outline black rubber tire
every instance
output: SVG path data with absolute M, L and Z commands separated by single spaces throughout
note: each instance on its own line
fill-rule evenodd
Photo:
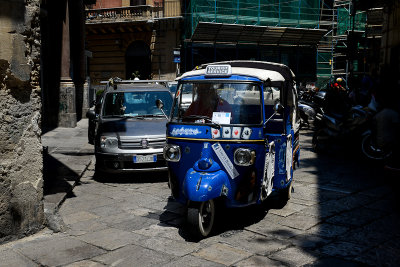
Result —
M 292 194 L 294 190 L 293 189 L 293 181 L 291 182 L 290 183 L 285 191 L 286 191 L 285 194 L 286 201 L 290 200 L 292 198 Z
M 312 148 L 314 152 L 319 153 L 320 153 L 326 150 L 327 146 L 327 145 L 326 141 L 322 141 L 318 138 L 324 135 L 324 131 L 325 130 L 321 129 L 315 132 L 312 139 Z
M 288 186 L 282 193 L 282 199 L 284 199 L 286 201 L 290 200 L 292 196 L 293 190 L 294 192 L 293 185 L 293 180 Z
M 385 151 L 374 148 L 372 144 L 372 139 L 371 141 L 372 136 L 371 134 L 367 134 L 362 138 L 361 145 L 361 150 L 364 157 L 369 160 L 378 161 L 382 161 L 390 157 L 392 153 L 392 151 Z
M 194 235 L 198 238 L 204 238 L 210 235 L 213 231 L 215 223 L 216 206 L 214 200 L 207 200 L 209 201 L 202 202 L 195 207 L 188 207 L 187 220 L 190 225 L 190 229 L 193 235 Z
M 104 182 L 105 180 L 105 173 L 102 171 L 100 169 L 97 163 L 95 163 L 95 171 L 94 175 L 95 179 L 96 180 L 100 182 Z

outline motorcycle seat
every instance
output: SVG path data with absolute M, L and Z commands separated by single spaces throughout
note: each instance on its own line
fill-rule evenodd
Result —
M 334 113 L 330 113 L 329 115 L 334 118 L 338 120 L 343 120 L 344 119 L 344 115 L 342 114 Z

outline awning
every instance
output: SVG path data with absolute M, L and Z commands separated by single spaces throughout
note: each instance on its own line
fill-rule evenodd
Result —
M 258 26 L 234 24 L 229 24 L 205 22 L 199 22 L 190 40 L 188 41 L 195 42 L 228 43 L 232 43 L 237 44 L 241 43 L 245 44 L 272 45 L 305 45 L 307 46 L 316 45 L 327 32 L 327 30 L 319 29 L 296 28 L 265 26 Z

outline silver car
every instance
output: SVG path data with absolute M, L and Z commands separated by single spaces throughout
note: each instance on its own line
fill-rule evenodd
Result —
M 164 86 L 150 81 L 132 82 L 121 81 L 112 85 L 105 92 L 99 114 L 95 115 L 96 119 L 95 141 L 96 173 L 100 174 L 104 172 L 112 173 L 150 171 L 160 171 L 167 170 L 166 162 L 163 157 L 163 148 L 166 141 L 166 126 L 167 118 L 156 105 L 156 100 L 159 99 L 163 101 L 165 114 L 169 114 L 172 104 L 172 96 L 169 90 Z

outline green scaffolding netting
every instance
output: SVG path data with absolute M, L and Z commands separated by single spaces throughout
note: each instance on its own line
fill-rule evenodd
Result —
M 230 0 L 192 0 L 187 8 L 186 33 L 186 38 L 190 38 L 199 22 L 209 22 L 233 24 L 291 27 L 312 28 L 318 28 L 319 24 L 320 8 L 320 0 L 239 0 L 234 1 Z
M 339 35 L 345 35 L 347 31 L 350 31 L 354 29 L 356 31 L 365 31 L 366 16 L 366 12 L 362 12 L 356 13 L 354 17 L 350 15 L 349 8 L 338 8 L 337 11 L 337 30 L 336 34 Z
M 287 27 L 320 29 L 321 21 L 328 20 L 332 22 L 332 24 L 325 22 L 325 28 L 334 26 L 333 31 L 333 35 L 347 35 L 349 31 L 365 31 L 366 15 L 364 12 L 356 13 L 354 17 L 350 15 L 350 0 L 344 4 L 333 8 L 334 1 L 310 0 L 202 0 L 191 0 L 185 10 L 185 39 L 191 38 L 199 22 L 209 22 L 231 24 Z M 318 79 L 325 79 L 332 75 L 332 71 L 336 65 L 336 61 L 333 56 L 334 47 L 339 46 L 344 44 L 335 43 L 331 33 L 322 40 L 332 45 L 332 52 L 317 53 L 316 60 L 317 75 Z

